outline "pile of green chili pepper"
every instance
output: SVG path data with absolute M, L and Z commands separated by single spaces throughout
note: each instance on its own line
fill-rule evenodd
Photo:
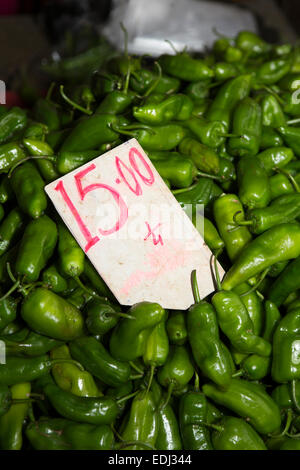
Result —
M 5 348 L 6 362 L 0 365 L 0 450 L 36 450 L 300 450 L 300 97 L 300 48 L 289 44 L 268 44 L 254 33 L 242 31 L 233 39 L 219 36 L 206 56 L 192 55 L 185 51 L 156 58 L 131 56 L 126 53 L 112 57 L 84 83 L 52 83 L 46 96 L 37 100 L 32 109 L 0 107 L 0 345 Z M 122 143 L 131 137 L 137 139 L 184 210 L 192 204 L 196 215 L 198 204 L 204 204 L 204 217 L 192 218 L 198 230 L 204 221 L 204 240 L 226 272 L 223 279 L 214 271 L 216 290 L 204 300 L 200 298 L 195 273 L 191 273 L 194 304 L 186 311 L 168 311 L 147 299 L 127 309 L 119 304 L 52 207 L 44 190 L 45 185 Z

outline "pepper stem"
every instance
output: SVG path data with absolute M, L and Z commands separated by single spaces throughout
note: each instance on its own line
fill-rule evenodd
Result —
M 183 188 L 172 190 L 171 191 L 174 195 L 183 193 L 189 191 L 193 190 L 197 185 L 197 182 L 188 187 L 187 188 Z
M 150 368 L 150 373 L 149 380 L 146 392 L 147 395 L 150 390 L 152 383 L 154 375 L 155 369 L 155 365 L 152 364 Z
M 162 70 L 160 64 L 156 61 L 155 60 L 155 65 L 158 69 L 158 76 L 152 84 L 146 91 L 142 97 L 142 98 L 146 98 L 148 96 L 154 91 L 161 79 L 162 75 Z
M 126 395 L 116 401 L 117 404 L 119 404 L 130 399 L 131 398 L 136 396 L 139 392 L 139 390 L 136 391 L 128 395 Z
M 55 86 L 56 84 L 56 82 L 51 82 L 51 83 L 48 89 L 46 96 L 46 100 L 50 101 L 51 99 L 52 94 Z
M 261 276 L 257 283 L 250 289 L 247 292 L 240 294 L 240 298 L 241 297 L 245 296 L 251 293 L 257 289 L 268 273 L 270 269 L 270 266 L 263 271 Z
M 292 380 L 291 383 L 292 399 L 295 407 L 298 412 L 300 412 L 300 406 L 297 399 L 296 392 L 296 385 L 297 381 L 296 380 Z
M 214 262 L 215 278 L 218 291 L 221 291 L 222 289 L 220 278 L 219 272 L 217 264 L 217 258 L 218 257 L 214 256 Z
M 285 123 L 288 125 L 291 125 L 300 123 L 300 118 L 296 118 L 294 119 L 289 120 Z
M 143 374 L 144 373 L 142 369 L 141 369 L 137 366 L 136 365 L 133 361 L 129 361 L 130 366 L 140 374 Z
M 84 108 L 77 103 L 72 100 L 65 94 L 64 89 L 64 85 L 60 85 L 60 93 L 63 99 L 74 108 L 86 114 L 91 115 L 92 113 L 92 111 L 88 109 Z
M 200 391 L 200 387 L 199 376 L 197 372 L 195 372 L 195 376 L 194 387 L 195 391 Z
M 171 398 L 171 396 L 173 392 L 175 385 L 175 383 L 173 382 L 171 382 L 168 387 L 168 389 L 166 399 L 162 404 L 161 406 L 160 404 L 160 409 L 164 409 L 168 404 Z
M 198 283 L 196 274 L 196 270 L 193 270 L 191 274 L 192 285 L 192 289 L 194 298 L 195 304 L 200 303 L 201 299 L 199 291 Z
M 199 171 L 197 171 L 197 176 L 200 176 L 208 178 L 219 181 L 222 181 L 223 178 L 209 174 Z
M 297 193 L 300 193 L 300 189 L 295 179 L 294 178 L 288 171 L 281 168 L 276 168 L 276 171 L 283 174 L 288 177 Z
M 237 216 L 238 214 L 242 214 L 242 211 L 238 211 L 233 215 L 233 219 L 234 223 L 240 226 L 246 226 L 253 225 L 253 222 L 249 220 L 245 220 L 237 221 Z

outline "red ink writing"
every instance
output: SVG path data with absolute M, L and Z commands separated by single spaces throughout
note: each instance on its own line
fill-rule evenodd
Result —
M 146 225 L 148 230 L 148 233 L 144 239 L 145 242 L 152 234 L 153 245 L 154 243 L 155 247 L 159 242 L 162 246 L 163 245 L 163 241 L 161 236 L 159 233 L 158 238 L 155 234 L 154 231 L 158 229 L 161 225 L 159 222 L 152 230 L 148 222 L 145 222 Z

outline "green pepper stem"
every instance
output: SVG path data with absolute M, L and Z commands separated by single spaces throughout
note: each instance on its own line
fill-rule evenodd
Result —
M 51 100 L 51 98 L 54 88 L 56 84 L 56 82 L 51 82 L 51 83 L 48 89 L 46 96 L 46 100 L 49 101 Z
M 194 298 L 195 304 L 200 303 L 201 299 L 199 291 L 198 283 L 197 279 L 196 270 L 193 270 L 191 274 L 192 286 L 192 290 Z
M 253 225 L 253 222 L 249 220 L 245 220 L 237 221 L 237 216 L 238 214 L 242 214 L 242 211 L 237 211 L 233 216 L 233 221 L 239 226 L 246 226 Z
M 79 277 L 80 276 L 76 276 L 72 279 L 74 279 L 81 289 L 82 289 L 90 295 L 95 296 L 97 296 L 96 292 L 90 289 L 83 284 Z
M 288 125 L 291 125 L 300 123 L 300 118 L 296 118 L 294 119 L 289 120 L 285 123 Z
M 77 103 L 72 100 L 65 94 L 64 89 L 64 85 L 60 85 L 60 93 L 63 99 L 74 108 L 86 114 L 91 115 L 92 113 L 92 111 L 88 109 L 84 108 Z
M 215 430 L 221 432 L 223 431 L 223 427 L 221 426 L 215 425 L 217 424 L 207 423 L 203 423 L 204 426 Z
M 200 391 L 200 385 L 199 376 L 197 372 L 195 370 L 195 376 L 194 387 L 195 391 Z
M 295 179 L 294 178 L 288 171 L 281 168 L 276 168 L 275 171 L 276 171 L 283 174 L 288 177 L 297 193 L 300 193 L 300 189 Z
M 217 257 L 215 256 L 213 256 L 214 262 L 215 278 L 218 291 L 221 291 L 222 289 L 220 278 L 219 272 L 217 264 Z
M 297 399 L 296 392 L 296 385 L 297 381 L 296 380 L 292 380 L 291 383 L 292 399 L 295 407 L 298 412 L 300 412 L 300 406 Z
M 167 42 L 175 53 L 176 55 L 181 53 L 176 49 L 174 45 L 169 39 L 165 39 L 165 42 Z
M 50 160 L 50 161 L 54 162 L 56 161 L 55 157 L 46 155 L 44 156 L 29 156 L 17 162 L 10 170 L 8 174 L 8 178 L 11 178 L 11 176 L 14 170 L 20 165 L 29 160 L 36 159 Z
M 117 404 L 120 405 L 118 404 L 125 402 L 123 401 L 127 401 L 131 398 L 136 396 L 139 392 L 139 390 L 136 391 L 128 395 L 126 395 L 116 401 Z
M 137 366 L 136 365 L 133 361 L 129 361 L 130 366 L 140 374 L 142 374 L 145 372 Z
M 19 287 L 20 283 L 20 282 L 18 279 L 13 286 L 0 298 L 0 302 L 4 300 L 15 291 Z
M 223 180 L 223 178 L 209 174 L 199 171 L 197 171 L 197 176 L 199 176 L 209 178 L 214 180 L 221 181 Z
M 183 188 L 172 190 L 171 191 L 174 195 L 183 193 L 189 191 L 193 190 L 197 185 L 197 182 L 188 187 L 187 188 Z
M 291 437 L 288 433 L 290 427 L 293 419 L 293 413 L 291 409 L 290 409 L 288 410 L 287 411 L 287 417 L 286 421 L 285 426 L 282 432 L 278 434 L 270 434 L 268 435 L 272 438 L 277 438 L 285 436 L 287 436 Z
M 128 57 L 128 32 L 126 28 L 123 23 L 124 22 L 120 22 L 120 26 L 123 32 L 124 36 L 124 56 L 127 57 Z
M 165 401 L 163 401 L 159 408 L 162 409 L 164 409 L 168 404 L 171 398 L 171 396 L 173 392 L 175 386 L 175 382 L 170 382 L 169 387 L 168 385 L 167 395 Z
M 122 312 L 109 312 L 109 315 L 117 316 L 123 318 L 125 318 L 131 320 L 136 320 L 136 317 L 133 316 Z
M 162 75 L 162 70 L 160 64 L 156 61 L 155 60 L 155 65 L 158 69 L 158 76 L 152 84 L 146 91 L 142 97 L 142 98 L 146 98 L 148 96 L 154 91 L 161 79 Z
M 233 374 L 232 375 L 231 377 L 234 378 L 239 377 L 244 375 L 244 371 L 243 370 L 239 370 Z
M 284 105 L 285 103 L 283 99 L 277 94 L 279 93 L 277 93 L 268 86 L 263 84 L 261 88 L 266 90 L 266 91 L 272 95 L 277 99 L 280 104 Z
M 139 379 L 143 377 L 143 374 L 138 374 L 140 375 L 130 375 L 129 380 L 135 380 Z
M 154 376 L 155 369 L 155 365 L 152 364 L 150 367 L 150 374 L 148 384 L 146 391 L 146 396 L 149 393 L 152 383 Z
M 259 286 L 264 279 L 270 270 L 271 268 L 270 266 L 263 271 L 261 276 L 256 284 L 250 289 L 247 292 L 240 294 L 240 297 L 246 296 L 254 291 L 256 291 Z

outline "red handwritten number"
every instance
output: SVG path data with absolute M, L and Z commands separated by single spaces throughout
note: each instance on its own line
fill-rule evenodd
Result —
M 136 196 L 140 196 L 142 194 L 142 190 L 140 185 L 136 178 L 135 174 L 134 173 L 131 168 L 130 168 L 118 157 L 116 157 L 115 161 L 118 172 L 123 181 L 124 181 L 132 193 L 133 192 Z M 135 188 L 134 189 L 128 181 L 128 180 L 125 176 L 123 170 L 121 166 L 126 169 L 126 170 L 131 176 L 134 180 L 135 184 Z
M 77 210 L 73 204 L 66 191 L 64 187 L 63 181 L 62 180 L 56 185 L 55 190 L 60 192 L 62 196 L 62 197 L 69 208 L 75 219 L 81 231 L 87 242 L 87 243 L 84 250 L 86 252 L 94 245 L 100 240 L 99 237 L 93 237 L 81 218 Z
M 96 189 L 105 189 L 109 191 L 112 195 L 118 206 L 120 211 L 120 216 L 116 223 L 111 229 L 107 230 L 98 229 L 101 235 L 107 236 L 115 232 L 119 231 L 126 222 L 128 218 L 128 208 L 126 204 L 121 196 L 115 189 L 110 186 L 105 184 L 97 183 L 91 184 L 83 188 L 81 180 L 88 173 L 96 168 L 96 164 L 91 164 L 90 166 L 79 172 L 74 176 L 76 185 L 82 201 L 86 195 L 90 192 Z
M 139 151 L 139 150 L 134 147 L 130 149 L 129 154 L 129 160 L 131 165 L 135 171 L 146 185 L 151 186 L 154 182 L 154 175 L 151 169 L 151 168 L 143 156 Z M 136 158 L 135 155 L 137 155 L 139 159 L 142 163 L 146 170 L 148 174 L 148 177 L 144 176 L 140 171 L 136 162 Z

